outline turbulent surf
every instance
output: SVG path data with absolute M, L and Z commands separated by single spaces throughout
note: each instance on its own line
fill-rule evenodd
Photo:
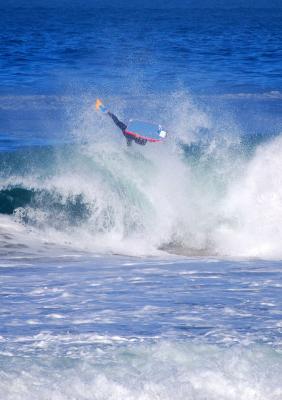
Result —
M 153 145 L 141 151 L 137 148 L 126 150 L 117 132 L 107 131 L 110 127 L 99 126 L 103 121 L 94 121 L 99 117 L 90 116 L 82 131 L 76 130 L 73 143 L 41 146 L 27 146 L 11 151 L 1 152 L 1 170 L 0 209 L 1 215 L 8 216 L 16 224 L 23 224 L 27 231 L 35 233 L 43 241 L 51 237 L 60 244 L 69 243 L 76 248 L 81 248 L 93 251 L 121 252 L 125 254 L 155 254 L 159 250 L 190 255 L 205 255 L 271 257 L 281 257 L 280 243 L 282 236 L 279 221 L 281 216 L 280 203 L 282 194 L 279 188 L 281 163 L 282 141 L 278 134 L 259 137 L 255 135 L 240 136 L 235 128 L 228 129 L 218 121 L 214 123 L 211 117 L 189 103 L 188 113 L 181 116 L 174 115 L 170 128 L 172 138 L 160 148 Z M 193 125 L 183 127 L 183 118 L 192 118 Z M 104 136 L 99 133 L 99 129 L 105 129 Z M 89 136 L 89 125 L 93 130 Z

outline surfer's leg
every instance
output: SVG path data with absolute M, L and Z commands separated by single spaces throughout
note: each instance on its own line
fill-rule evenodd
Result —
M 132 144 L 133 139 L 130 137 L 126 135 L 125 134 L 127 145 L 127 146 L 131 146 Z
M 112 113 L 108 111 L 108 113 L 107 113 L 112 119 L 115 124 L 123 131 L 128 127 L 121 121 Z
M 134 141 L 134 138 L 130 135 L 128 135 L 124 130 L 123 133 L 124 137 L 125 135 L 127 146 L 131 146 L 133 141 Z

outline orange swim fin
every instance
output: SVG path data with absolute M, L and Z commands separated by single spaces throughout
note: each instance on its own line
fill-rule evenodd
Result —
M 95 106 L 96 111 L 100 111 L 104 113 L 106 113 L 108 111 L 106 107 L 105 107 L 100 99 L 96 99 Z

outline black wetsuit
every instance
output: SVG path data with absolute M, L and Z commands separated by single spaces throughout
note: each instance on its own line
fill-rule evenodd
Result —
M 147 142 L 147 140 L 142 138 L 134 137 L 126 132 L 127 126 L 126 124 L 125 124 L 121 121 L 112 113 L 108 111 L 107 114 L 111 117 L 114 122 L 121 130 L 126 139 L 127 143 L 127 146 L 131 146 L 133 140 L 134 142 L 140 145 L 145 145 Z

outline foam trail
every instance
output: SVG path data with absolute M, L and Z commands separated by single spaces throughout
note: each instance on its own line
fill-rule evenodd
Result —
M 158 345 L 128 346 L 112 349 L 99 349 L 82 354 L 84 361 L 65 357 L 56 358 L 48 357 L 44 362 L 35 359 L 11 360 L 6 356 L 6 365 L 1 374 L 0 396 L 8 400 L 20 400 L 46 399 L 63 400 L 72 398 L 78 399 L 110 399 L 125 400 L 171 399 L 182 400 L 192 398 L 196 400 L 204 399 L 211 400 L 215 399 L 224 400 L 277 400 L 281 398 L 282 391 L 280 375 L 281 367 L 281 354 L 265 347 L 221 349 L 215 346 L 174 344 L 167 342 Z

